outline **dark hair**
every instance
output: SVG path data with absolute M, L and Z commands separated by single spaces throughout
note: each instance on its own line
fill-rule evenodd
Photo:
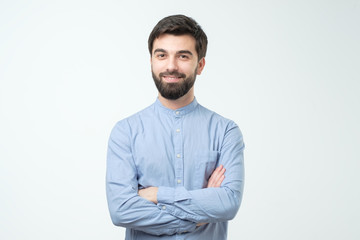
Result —
M 206 35 L 199 24 L 193 19 L 189 17 L 182 15 L 173 15 L 164 18 L 158 22 L 156 26 L 153 29 L 149 36 L 148 42 L 148 46 L 150 54 L 152 56 L 153 44 L 154 40 L 163 34 L 170 34 L 178 36 L 188 34 L 194 37 L 196 41 L 195 47 L 198 55 L 198 60 L 205 57 L 207 49 L 207 43 L 208 43 Z

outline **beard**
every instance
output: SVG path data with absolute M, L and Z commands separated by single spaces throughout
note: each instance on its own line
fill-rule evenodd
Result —
M 158 78 L 152 70 L 152 76 L 155 84 L 161 96 L 167 99 L 171 100 L 175 100 L 187 94 L 189 91 L 194 85 L 196 78 L 196 76 L 197 68 L 196 68 L 193 75 L 191 75 L 188 77 L 184 74 L 177 71 L 167 72 L 163 72 L 159 74 Z M 183 78 L 183 80 L 178 82 L 171 83 L 163 82 L 162 77 L 166 75 L 170 75 Z

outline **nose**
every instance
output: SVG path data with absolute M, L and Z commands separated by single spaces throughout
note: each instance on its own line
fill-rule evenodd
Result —
M 169 57 L 168 59 L 167 66 L 167 71 L 169 72 L 173 72 L 175 69 L 177 72 L 178 68 L 178 65 L 175 57 L 171 56 L 173 57 Z

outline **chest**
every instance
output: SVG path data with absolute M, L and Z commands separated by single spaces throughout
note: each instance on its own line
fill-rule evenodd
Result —
M 216 131 L 212 130 L 208 125 L 195 122 L 190 123 L 183 119 L 175 121 L 171 121 L 155 124 L 144 125 L 143 128 L 134 135 L 133 154 L 135 163 L 138 170 L 138 181 L 143 187 L 154 186 L 167 186 L 172 187 L 181 186 L 185 186 L 188 190 L 201 188 L 205 187 L 210 176 L 218 164 L 220 153 L 221 139 Z

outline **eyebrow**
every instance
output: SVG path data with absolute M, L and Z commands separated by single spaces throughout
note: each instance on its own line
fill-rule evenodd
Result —
M 177 52 L 179 54 L 186 54 L 193 55 L 191 51 L 186 50 L 182 50 Z
M 192 56 L 193 55 L 191 51 L 187 50 L 181 50 L 176 53 L 178 54 L 188 54 Z M 154 54 L 158 52 L 165 53 L 167 52 L 165 49 L 159 48 L 154 50 Z
M 154 50 L 154 54 L 158 52 L 166 53 L 166 50 L 160 48 L 159 50 L 159 48 Z

